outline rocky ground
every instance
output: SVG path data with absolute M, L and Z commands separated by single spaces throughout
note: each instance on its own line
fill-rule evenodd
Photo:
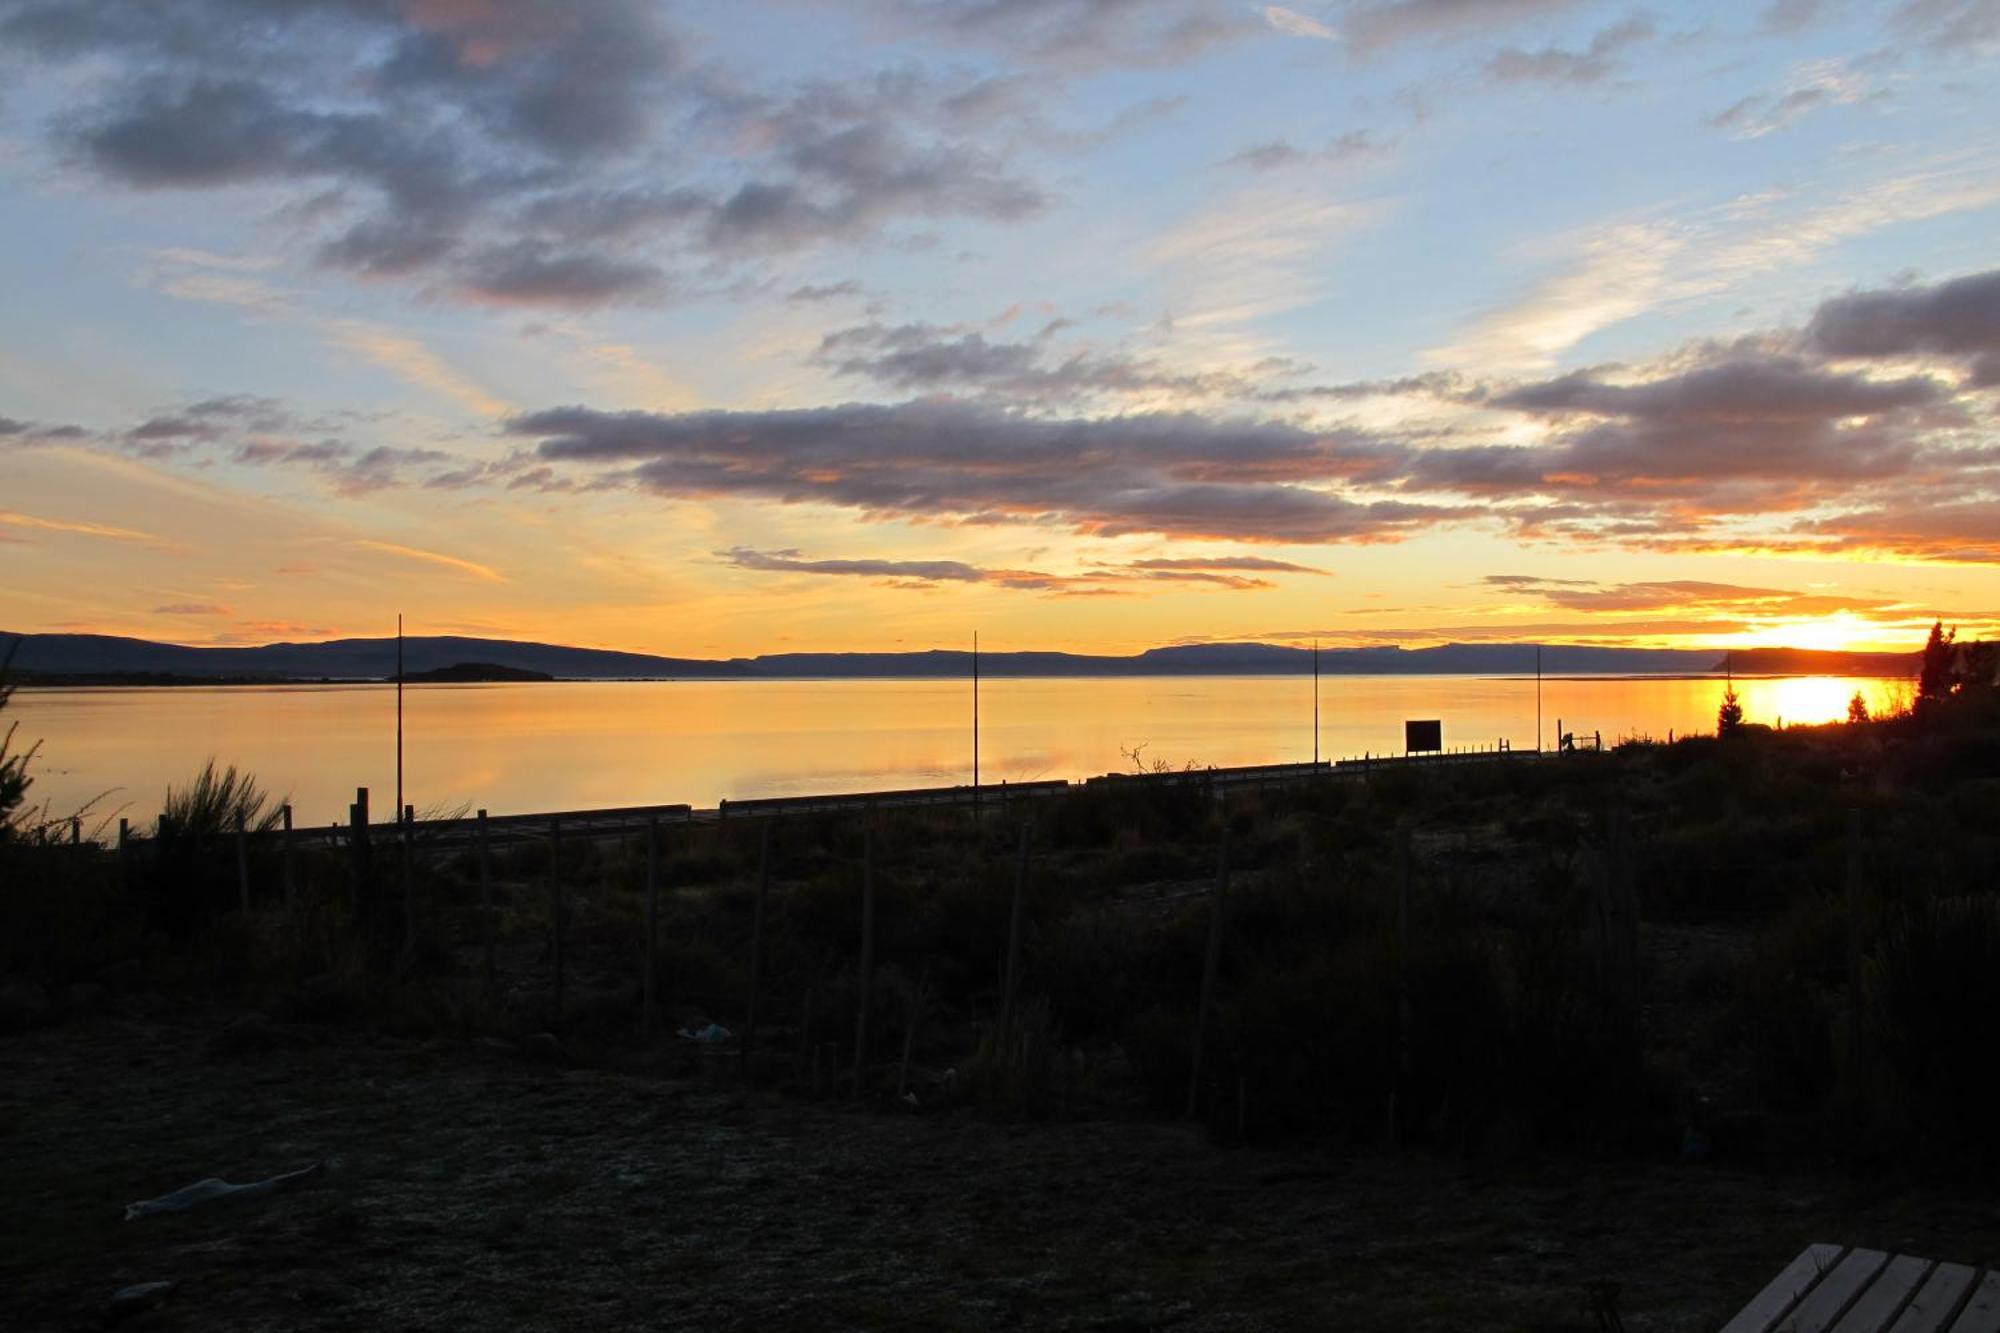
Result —
M 6 1181 L 0 1251 L 0 1328 L 252 1328 L 827 1329 L 930 1328 L 1711 1330 L 1807 1241 L 1825 1239 L 1977 1261 L 2000 1252 L 2000 1210 L 1991 1199 L 1848 1182 L 1837 1176 L 1757 1176 L 1717 1166 L 1569 1161 L 1479 1167 L 1442 1159 L 1215 1148 L 1177 1125 L 1117 1120 L 1008 1127 L 963 1111 L 933 1113 L 786 1100 L 718 1076 L 572 1067 L 550 1050 L 388 1039 L 340 1028 L 226 1023 L 227 1015 L 127 1010 L 0 1037 L 0 1177 Z M 283 1193 L 124 1222 L 123 1207 L 212 1175 L 243 1182 L 325 1160 L 325 1175 Z M 113 1293 L 147 1281 L 178 1284 L 150 1303 L 114 1308 Z

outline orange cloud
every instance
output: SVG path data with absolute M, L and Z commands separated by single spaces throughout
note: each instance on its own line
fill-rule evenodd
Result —
M 352 543 L 357 547 L 449 569 L 491 582 L 508 582 L 505 577 L 490 566 L 446 554 L 383 541 L 368 539 L 357 539 Z

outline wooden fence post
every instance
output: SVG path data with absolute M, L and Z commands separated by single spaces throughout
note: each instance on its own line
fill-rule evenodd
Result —
M 1225 820 L 1219 842 L 1217 870 L 1211 912 L 1211 927 L 1206 949 L 1201 987 L 1193 1036 L 1189 1082 L 1183 1118 L 1193 1119 L 1197 1111 L 1206 1023 L 1213 1003 L 1213 993 L 1218 973 L 1230 872 L 1228 827 Z
M 404 918 L 404 933 L 403 952 L 405 966 L 412 965 L 415 960 L 417 934 L 413 855 L 414 815 L 413 807 L 406 805 L 401 812 L 399 822 L 399 856 Z
M 484 975 L 485 986 L 490 995 L 496 983 L 495 948 L 495 927 L 490 869 L 487 811 L 481 808 L 477 813 L 477 864 L 480 894 Z
M 1414 875 L 1414 856 L 1412 831 L 1408 823 L 1403 821 L 1397 828 L 1397 891 L 1395 926 L 1396 962 L 1396 1080 L 1390 1096 L 1389 1129 L 1391 1142 L 1400 1142 L 1398 1118 L 1400 1096 L 1412 1073 L 1413 1011 L 1410 988 L 1410 946 L 1411 900 Z
M 739 1049 L 742 1067 L 746 1069 L 754 1048 L 758 1025 L 766 907 L 769 887 L 773 830 L 771 821 L 767 819 L 761 823 L 757 882 L 754 900 L 749 973 L 749 993 L 743 1034 Z
M 564 907 L 561 868 L 561 819 L 553 816 L 550 823 L 550 859 L 549 876 L 552 956 L 554 979 L 554 1020 L 559 1026 L 563 1013 L 564 987 Z
M 81 842 L 81 815 L 73 815 L 70 820 L 71 846 L 79 846 Z
M 867 1054 L 868 1025 L 874 955 L 875 877 L 875 832 L 872 820 L 864 829 L 863 904 L 860 972 L 858 982 L 858 997 L 852 1093 L 858 1099 L 861 1094 Z
M 129 820 L 121 815 L 119 820 L 118 841 L 119 867 L 122 888 L 128 892 L 132 889 L 131 857 L 129 843 Z
M 288 911 L 295 906 L 297 894 L 294 848 L 294 819 L 292 806 L 287 802 L 282 808 L 281 858 L 285 901 Z
M 1858 1124 L 1865 1116 L 1868 1105 L 1866 1076 L 1864 944 L 1865 940 L 1866 887 L 1860 810 L 1851 808 L 1847 813 L 1845 836 L 1846 847 L 1845 892 L 1848 923 L 1847 954 L 1847 981 L 1849 993 L 1848 1037 L 1852 1109 Z
M 368 789 L 360 786 L 356 793 L 356 798 L 349 808 L 349 834 L 348 843 L 350 882 L 356 914 L 366 930 L 373 925 L 373 901 L 369 847 Z
M 246 826 L 244 814 L 239 811 L 236 818 L 235 845 L 240 910 L 246 921 L 250 914 L 250 891 Z
M 657 928 L 659 861 L 659 823 L 656 816 L 647 821 L 646 854 L 642 993 L 643 997 L 642 1035 L 648 1042 L 653 1038 L 655 1026 L 655 975 L 657 968 Z
M 1003 1041 L 1012 1033 L 1018 998 L 1019 961 L 1023 926 L 1025 887 L 1028 867 L 1030 830 L 1025 818 L 1019 832 L 1010 917 L 1000 1025 Z

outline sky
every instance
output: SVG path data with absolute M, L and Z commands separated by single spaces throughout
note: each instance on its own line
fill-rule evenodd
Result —
M 2000 0 L 1800 0 L 1651 6 L 1571 0 L 709 0 L 0 0 L 0 628 L 240 645 L 410 631 L 525 638 L 693 656 L 963 646 L 1118 652 L 1196 640 L 1364 644 L 1500 641 L 1914 649 L 1935 617 L 1974 637 L 2000 629 Z

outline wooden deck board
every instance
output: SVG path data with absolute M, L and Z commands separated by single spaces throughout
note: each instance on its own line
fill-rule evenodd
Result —
M 1908 1255 L 1821 1243 L 1809 1246 L 1795 1258 L 1724 1327 L 1721 1333 L 2000 1333 L 2000 1272 Z
M 1978 1275 L 1975 1269 L 1961 1264 L 1939 1263 L 1891 1328 L 1889 1333 L 1943 1333 Z
M 1840 1333 L 1885 1333 L 1891 1322 L 1920 1288 L 1933 1266 L 1930 1260 L 1914 1256 L 1902 1255 L 1892 1259 L 1854 1303 L 1838 1326 Z
M 1951 1333 L 2000 1333 L 2000 1273 L 1988 1272 L 1973 1292 L 1963 1311 L 1951 1326 Z
M 1880 1250 L 1854 1249 L 1830 1272 L 1825 1275 L 1778 1326 L 1779 1333 L 1830 1333 L 1848 1310 L 1886 1268 L 1891 1256 Z
M 1721 1333 L 1772 1333 L 1778 1323 L 1838 1262 L 1844 1252 L 1843 1247 L 1827 1244 L 1816 1244 L 1810 1246 L 1792 1261 L 1723 1329 Z

